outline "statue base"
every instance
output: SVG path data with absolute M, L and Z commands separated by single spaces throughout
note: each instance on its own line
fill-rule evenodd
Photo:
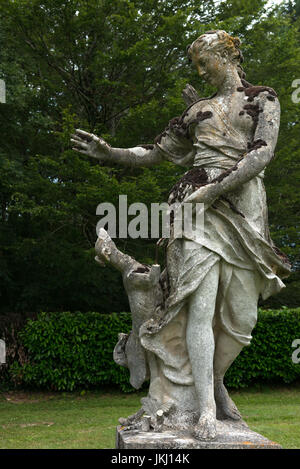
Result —
M 147 432 L 142 432 L 138 430 L 126 430 L 125 427 L 118 426 L 116 430 L 116 449 L 152 449 L 156 450 L 161 449 L 238 449 L 283 449 L 280 445 L 249 429 L 245 422 L 241 421 L 223 420 L 225 421 L 217 421 L 217 435 L 215 439 L 210 441 L 201 441 L 194 438 L 191 433 L 178 431 L 174 430 L 158 432 L 149 431 Z

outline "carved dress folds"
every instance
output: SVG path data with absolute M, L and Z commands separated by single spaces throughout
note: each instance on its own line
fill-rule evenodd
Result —
M 140 336 L 143 347 L 147 350 L 151 373 L 150 396 L 161 400 L 165 390 L 165 399 L 171 398 L 176 386 L 172 388 L 171 384 L 185 386 L 187 391 L 194 393 L 193 378 L 186 345 L 187 304 L 190 296 L 199 286 L 209 271 L 216 263 L 220 264 L 219 285 L 214 322 L 214 331 L 220 329 L 245 346 L 250 343 L 252 330 L 257 320 L 257 307 L 250 308 L 247 317 L 239 317 L 239 311 L 230 307 L 233 294 L 231 286 L 233 276 L 240 285 L 239 291 L 254 295 L 256 304 L 259 294 L 264 299 L 280 291 L 284 286 L 282 279 L 290 274 L 290 266 L 286 258 L 274 245 L 270 237 L 268 226 L 266 197 L 262 172 L 235 191 L 227 193 L 225 198 L 219 198 L 210 207 L 205 210 L 203 231 L 196 238 L 185 233 L 181 239 L 170 238 L 167 247 L 167 268 L 169 287 L 169 294 L 159 321 L 150 320 L 141 327 Z M 201 100 L 189 107 L 180 119 L 174 119 L 156 143 L 165 159 L 180 165 L 190 167 L 193 171 L 206 176 L 208 183 L 234 166 L 239 159 L 246 156 L 249 151 L 249 133 L 234 129 L 224 114 L 221 105 L 212 99 L 207 99 L 205 103 Z M 255 126 L 251 117 L 246 112 L 239 117 L 248 121 L 244 124 L 252 126 L 254 135 Z M 183 185 L 184 196 L 188 196 L 196 188 L 189 184 Z M 266 98 L 267 92 L 263 92 L 253 102 Z M 169 203 L 178 200 L 178 196 L 171 193 Z M 251 287 L 247 284 L 250 271 L 253 282 Z

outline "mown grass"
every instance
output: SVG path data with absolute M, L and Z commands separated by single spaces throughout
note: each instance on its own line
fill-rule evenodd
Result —
M 9 392 L 0 394 L 0 449 L 30 449 L 95 448 L 102 449 L 115 447 L 115 430 L 119 417 L 131 415 L 138 409 L 143 393 L 125 394 L 115 391 L 81 393 L 63 393 Z M 231 395 L 238 406 L 250 428 L 279 443 L 285 448 L 300 448 L 300 385 L 295 386 L 275 387 L 263 386 L 240 391 L 232 391 Z

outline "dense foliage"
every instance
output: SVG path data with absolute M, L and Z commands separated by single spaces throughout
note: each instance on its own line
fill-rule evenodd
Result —
M 294 273 L 287 282 L 288 288 L 264 305 L 297 307 L 300 303 L 299 244 L 299 193 L 298 189 L 300 152 L 299 137 L 299 105 L 291 100 L 293 79 L 300 78 L 299 15 L 299 0 L 265 10 L 266 0 L 234 0 L 218 2 L 203 0 L 49 0 L 0 0 L 0 79 L 5 79 L 7 90 L 7 104 L 0 104 L 0 312 L 49 311 L 128 311 L 128 305 L 119 274 L 108 267 L 102 270 L 95 264 L 93 248 L 96 237 L 96 207 L 101 202 L 113 202 L 117 207 L 119 194 L 128 194 L 128 204 L 138 201 L 146 203 L 166 201 L 168 191 L 185 169 L 167 163 L 148 169 L 106 168 L 70 150 L 69 137 L 75 126 L 105 137 L 111 144 L 122 147 L 151 142 L 172 117 L 181 113 L 184 107 L 180 92 L 187 82 L 191 83 L 203 97 L 211 93 L 187 62 L 185 55 L 186 46 L 205 30 L 222 28 L 242 39 L 247 79 L 254 84 L 270 85 L 278 92 L 282 108 L 281 128 L 276 155 L 267 171 L 265 180 L 268 197 L 271 233 L 278 246 L 288 254 L 294 266 Z M 118 240 L 119 247 L 144 262 L 153 262 L 155 240 Z
M 112 314 L 86 313 L 75 312 L 77 313 L 64 312 L 51 314 L 43 313 L 39 315 L 38 320 L 29 321 L 27 325 L 20 334 L 21 342 L 28 352 L 27 357 L 27 362 L 20 366 L 16 360 L 10 370 L 13 380 L 17 383 L 46 389 L 67 390 L 112 384 L 120 385 L 129 388 L 127 370 L 114 363 L 112 356 L 113 349 L 118 340 L 119 331 L 129 332 L 131 325 L 130 315 L 128 313 Z
M 129 332 L 131 325 L 130 313 L 111 314 L 63 312 L 65 313 L 41 313 L 37 319 L 28 321 L 26 326 L 21 328 L 19 335 L 19 346 L 23 353 L 11 360 L 5 373 L 14 384 L 35 388 L 59 390 L 87 389 L 109 385 L 117 385 L 126 391 L 134 390 L 130 387 L 128 370 L 116 365 L 112 358 L 113 349 L 117 341 L 119 332 Z M 300 364 L 293 363 L 292 354 L 295 350 L 292 346 L 293 341 L 300 338 L 300 308 L 292 310 L 260 310 L 258 322 L 253 332 L 253 339 L 249 347 L 245 348 L 228 371 L 226 377 L 227 386 L 239 388 L 258 381 L 290 383 L 300 378 Z

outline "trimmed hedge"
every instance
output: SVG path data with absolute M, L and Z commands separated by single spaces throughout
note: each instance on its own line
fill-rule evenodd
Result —
M 10 368 L 12 380 L 15 384 L 48 389 L 70 391 L 80 388 L 89 388 L 104 385 L 118 384 L 125 392 L 132 389 L 129 383 L 129 375 L 128 370 L 116 364 L 113 360 L 113 349 L 118 340 L 118 332 L 131 332 L 131 318 L 130 313 L 124 313 L 102 314 L 94 312 L 86 313 L 77 312 L 73 313 L 65 312 L 61 313 L 40 313 L 37 320 L 29 321 L 19 335 L 24 346 L 28 351 L 28 362 L 21 366 L 16 360 Z
M 5 387 L 9 387 L 11 383 L 10 368 L 13 363 L 16 362 L 23 366 L 28 360 L 28 351 L 25 349 L 21 339 L 19 336 L 19 332 L 24 328 L 28 319 L 36 319 L 37 315 L 36 313 L 27 313 L 23 314 L 17 313 L 8 313 L 4 315 L 0 314 L 0 339 L 4 339 L 6 343 L 6 365 L 0 365 L 0 390 Z
M 117 341 L 119 332 L 129 332 L 131 327 L 130 313 L 109 314 L 91 313 L 66 313 L 41 313 L 36 320 L 29 320 L 19 334 L 23 349 L 27 351 L 27 359 L 22 362 L 16 359 L 9 368 L 11 379 L 16 384 L 38 388 L 70 391 L 75 389 L 97 387 L 105 385 L 119 385 L 123 391 L 133 390 L 129 383 L 129 374 L 127 370 L 115 364 L 112 357 L 113 349 Z M 226 384 L 230 387 L 243 387 L 255 382 L 278 382 L 291 383 L 300 378 L 300 364 L 292 363 L 292 342 L 300 336 L 300 309 L 286 309 L 280 310 L 259 310 L 258 322 L 253 332 L 253 339 L 249 347 L 245 347 L 226 374 Z
M 293 363 L 292 359 L 292 355 L 295 350 L 292 346 L 294 340 L 300 338 L 300 308 L 294 309 L 285 308 L 281 310 L 259 310 L 258 321 L 252 333 L 252 340 L 250 346 L 244 348 L 233 364 L 226 373 L 226 382 L 229 387 L 244 387 L 255 382 L 272 382 L 291 383 L 300 378 L 300 364 Z

